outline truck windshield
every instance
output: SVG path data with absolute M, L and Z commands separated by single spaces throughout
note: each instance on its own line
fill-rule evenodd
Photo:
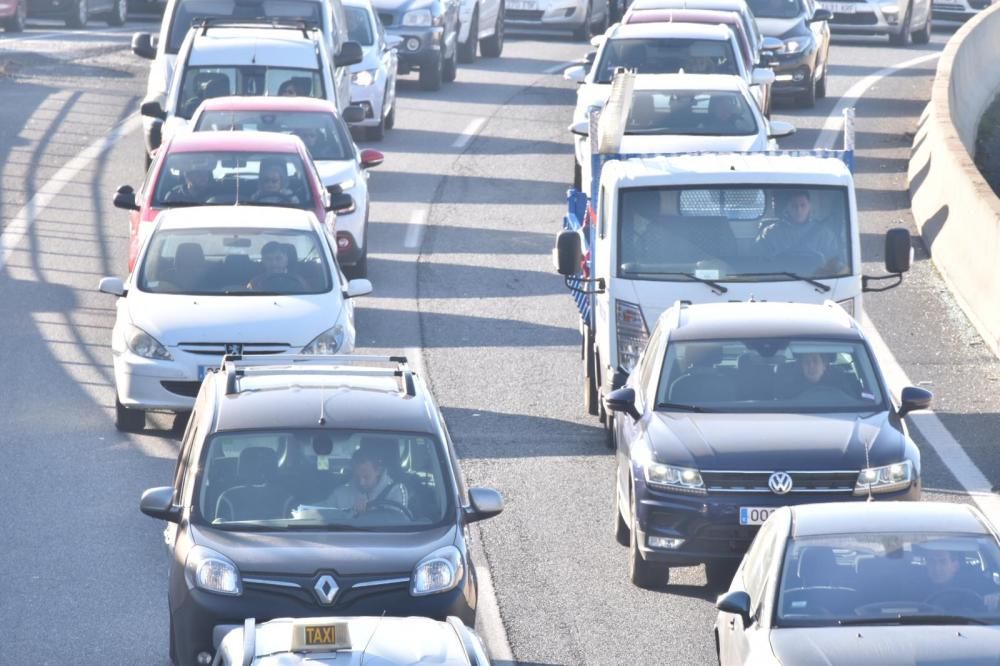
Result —
M 683 274 L 718 281 L 746 282 L 844 277 L 852 274 L 850 229 L 851 221 L 847 189 L 843 187 L 743 186 L 712 188 L 698 187 L 685 188 L 632 188 L 620 190 L 619 201 L 618 276 L 629 279 L 666 280 L 688 279 Z
M 605 45 L 595 80 L 596 83 L 611 83 L 617 68 L 623 68 L 642 74 L 650 73 L 657 74 L 677 73 L 682 70 L 687 73 L 741 75 L 730 42 L 713 39 L 683 38 L 612 39 Z

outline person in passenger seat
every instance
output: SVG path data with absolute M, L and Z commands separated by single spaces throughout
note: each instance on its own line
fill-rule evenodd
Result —
M 338 487 L 323 504 L 343 510 L 352 510 L 357 516 L 371 508 L 390 506 L 395 505 L 407 510 L 407 494 L 404 486 L 389 476 L 384 464 L 372 447 L 361 447 L 352 456 L 352 479 L 348 483 Z

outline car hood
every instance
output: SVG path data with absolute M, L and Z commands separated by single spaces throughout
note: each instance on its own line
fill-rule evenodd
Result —
M 746 136 L 662 135 L 627 135 L 622 138 L 619 153 L 679 153 L 699 151 L 718 152 L 742 152 L 767 149 L 767 138 L 755 134 Z
M 315 163 L 324 187 L 341 183 L 347 180 L 362 177 L 358 172 L 357 163 L 352 159 L 346 160 L 332 160 L 316 161 Z
M 374 0 L 373 5 L 377 11 L 399 13 L 416 9 L 430 8 L 437 0 Z
M 215 550 L 227 556 L 244 572 L 312 576 L 319 570 L 330 569 L 341 575 L 360 575 L 390 573 L 409 573 L 421 559 L 436 549 L 457 542 L 456 526 L 447 526 L 434 529 L 407 533 L 339 532 L 229 532 L 201 526 L 191 525 L 193 542 Z
M 293 347 L 302 347 L 324 331 L 334 326 L 341 314 L 337 299 L 331 294 L 296 296 L 197 296 L 147 293 L 134 290 L 128 295 L 128 312 L 131 322 L 169 348 L 184 342 L 288 343 Z
M 812 664 L 834 666 L 912 666 L 948 664 L 952 666 L 1000 665 L 1000 626 L 964 626 L 889 626 L 790 628 L 772 630 L 770 638 L 772 649 L 782 664 Z
M 705 469 L 730 470 L 771 470 L 775 469 L 818 470 L 834 470 L 855 469 L 896 462 L 902 459 L 905 448 L 904 434 L 894 427 L 885 412 L 863 418 L 855 414 L 742 414 L 654 412 L 648 423 L 648 438 L 653 444 L 657 460 L 666 463 Z M 866 461 L 865 443 L 872 442 Z
M 804 22 L 801 16 L 790 19 L 780 19 L 772 18 L 766 19 L 758 18 L 757 23 L 761 34 L 767 37 L 773 37 L 781 39 L 797 34 L 802 34 L 809 31 Z

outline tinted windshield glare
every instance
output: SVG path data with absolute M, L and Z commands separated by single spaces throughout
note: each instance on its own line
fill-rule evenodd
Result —
M 679 273 L 689 273 L 705 279 L 735 281 L 789 280 L 788 272 L 807 277 L 833 278 L 851 275 L 850 221 L 847 189 L 840 187 L 814 188 L 741 186 L 733 188 L 630 188 L 620 190 L 619 276 L 624 278 L 657 280 L 685 280 Z
M 800 0 L 748 0 L 748 3 L 755 17 L 760 18 L 790 19 L 799 16 L 801 9 L 801 4 Z
M 179 117 L 190 119 L 204 100 L 225 96 L 291 96 L 321 98 L 325 96 L 323 81 L 319 71 L 296 68 L 287 68 L 250 65 L 235 67 L 190 67 L 185 71 L 179 95 L 176 113 Z
M 641 73 L 677 73 L 682 70 L 687 73 L 740 75 L 730 42 L 716 40 L 669 38 L 652 39 L 616 39 L 606 43 L 595 80 L 599 83 L 610 83 L 617 68 L 623 68 Z
M 862 342 L 832 340 L 774 338 L 752 338 L 744 340 L 678 341 L 669 343 L 656 395 L 657 409 L 669 411 L 689 407 L 728 412 L 801 412 L 870 411 L 883 405 L 883 395 L 868 351 Z
M 139 272 L 138 283 L 141 291 L 156 293 L 176 293 L 210 295 L 231 294 L 255 295 L 266 294 L 308 294 L 329 292 L 331 288 L 331 273 L 318 236 L 314 232 L 271 229 L 219 228 L 215 229 L 167 229 L 154 232 Z
M 1000 551 L 995 540 L 986 536 L 912 533 L 841 535 L 796 538 L 787 544 L 777 601 L 776 623 L 781 626 L 828 626 L 868 620 L 893 624 L 902 616 L 956 615 L 975 618 L 991 623 L 1000 623 L 1000 611 L 995 604 L 1000 591 Z M 930 623 L 950 624 L 947 620 Z
M 166 49 L 167 53 L 176 54 L 195 18 L 216 18 L 253 19 L 261 17 L 303 20 L 314 25 L 321 25 L 321 3 L 317 0 L 182 0 L 176 3 Z
M 374 42 L 374 38 L 371 24 L 368 12 L 365 8 L 353 6 L 344 7 L 347 20 L 348 36 L 349 40 L 358 42 L 362 46 L 371 46 Z
M 437 440 L 431 436 L 406 433 L 315 430 L 265 431 L 216 434 L 205 448 L 196 504 L 203 522 L 233 530 L 265 527 L 284 530 L 337 529 L 381 530 L 408 529 L 441 523 L 451 510 L 451 492 Z
M 199 116 L 195 131 L 262 131 L 295 134 L 302 139 L 314 160 L 344 160 L 353 157 L 352 145 L 342 122 L 330 113 L 279 111 L 206 111 Z
M 633 94 L 632 105 L 625 129 L 626 134 L 736 136 L 755 135 L 758 131 L 757 121 L 745 97 L 737 92 L 718 91 L 701 93 L 685 92 L 664 92 L 638 91 Z

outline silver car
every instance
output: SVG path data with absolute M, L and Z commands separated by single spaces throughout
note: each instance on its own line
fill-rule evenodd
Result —
M 604 33 L 610 21 L 611 12 L 609 0 L 506 0 L 505 24 L 514 28 L 537 28 L 553 30 L 572 30 L 575 38 L 586 42 L 592 35 Z
M 831 31 L 836 34 L 881 35 L 888 35 L 890 44 L 897 46 L 905 46 L 911 38 L 915 44 L 925 44 L 929 42 L 932 29 L 932 0 L 839 0 L 834 2 L 820 1 L 817 5 L 828 10 L 834 15 L 829 24 Z

